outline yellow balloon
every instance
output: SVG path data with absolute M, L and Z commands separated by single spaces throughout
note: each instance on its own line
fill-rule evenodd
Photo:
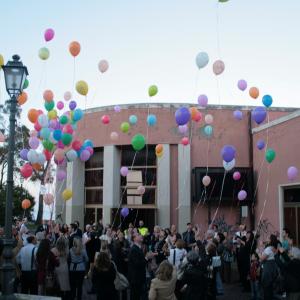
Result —
M 161 158 L 163 155 L 163 151 L 159 152 L 161 153 L 156 152 L 156 156 L 159 158 Z
M 48 118 L 51 120 L 56 118 L 57 116 L 57 111 L 56 110 L 52 110 L 48 112 Z
M 2 65 L 4 65 L 4 58 L 0 53 L 0 71 L 2 69 Z
M 63 200 L 67 201 L 68 200 L 71 198 L 72 198 L 72 191 L 70 189 L 66 189 L 62 192 L 62 196 Z
M 76 91 L 80 94 L 86 96 L 88 92 L 88 85 L 85 81 L 81 80 L 82 81 L 78 81 L 76 84 Z

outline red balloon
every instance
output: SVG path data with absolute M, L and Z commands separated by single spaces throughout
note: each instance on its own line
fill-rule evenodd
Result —
M 73 130 L 74 132 L 72 125 L 70 124 L 66 124 L 63 128 L 62 132 L 64 133 L 73 134 Z
M 101 119 L 103 124 L 107 125 L 107 123 L 108 125 L 110 121 L 110 117 L 107 115 L 103 115 Z
M 25 178 L 25 179 L 30 177 L 32 175 L 33 171 L 33 170 L 32 166 L 28 163 L 27 163 L 23 165 L 20 170 L 21 175 Z
M 189 144 L 189 140 L 188 137 L 183 137 L 181 141 L 181 145 L 182 144 L 185 146 Z
M 82 145 L 82 144 L 79 140 L 75 140 L 74 142 L 73 140 L 72 147 L 75 151 L 79 151 Z
M 48 150 L 46 149 L 43 150 L 45 151 L 43 151 L 47 161 L 50 161 L 52 157 L 52 153 Z
M 42 127 L 41 126 L 38 122 L 37 120 L 34 125 L 34 129 L 37 131 L 40 131 Z

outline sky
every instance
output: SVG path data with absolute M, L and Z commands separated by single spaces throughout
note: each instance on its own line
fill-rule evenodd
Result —
M 31 108 L 43 108 L 42 92 L 46 89 L 53 90 L 56 101 L 62 100 L 65 91 L 71 90 L 80 108 L 85 108 L 85 99 L 74 91 L 73 81 L 84 80 L 90 85 L 86 108 L 118 104 L 151 102 L 186 103 L 197 103 L 198 94 L 206 94 L 211 104 L 261 105 L 261 97 L 256 100 L 249 97 L 247 92 L 242 92 L 237 89 L 237 81 L 242 78 L 247 81 L 249 87 L 255 86 L 260 89 L 261 95 L 272 94 L 274 106 L 300 107 L 299 97 L 300 43 L 300 1 L 296 0 L 274 1 L 270 0 L 230 0 L 225 3 L 220 3 L 216 0 L 111 0 L 61 1 L 7 0 L 1 2 L 0 35 L 0 52 L 6 61 L 14 54 L 19 54 L 24 64 L 28 67 L 29 75 L 28 102 L 23 106 L 22 121 L 30 127 L 27 117 L 27 111 Z M 207 52 L 210 58 L 209 66 L 199 71 L 195 63 L 195 56 L 201 51 Z M 81 52 L 75 61 L 75 75 L 73 70 L 74 62 L 68 50 L 68 46 L 71 41 L 78 41 L 81 45 Z M 217 77 L 212 73 L 212 63 L 218 59 L 222 59 L 226 66 L 223 74 Z M 39 59 L 38 54 L 39 48 L 47 46 L 50 51 L 50 57 L 46 62 Z M 51 42 L 45 43 L 43 35 L 46 28 L 54 28 L 55 36 Z M 97 63 L 102 59 L 108 60 L 110 67 L 106 73 L 100 74 Z M 154 83 L 160 89 L 156 97 L 149 99 L 147 92 L 148 87 Z M 0 83 L 0 103 L 7 99 L 2 73 Z

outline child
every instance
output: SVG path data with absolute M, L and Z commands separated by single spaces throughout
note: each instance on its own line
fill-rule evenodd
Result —
M 259 257 L 257 253 L 253 253 L 251 257 L 250 273 L 249 275 L 251 286 L 251 300 L 258 300 L 260 299 L 260 295 L 259 278 L 260 272 Z

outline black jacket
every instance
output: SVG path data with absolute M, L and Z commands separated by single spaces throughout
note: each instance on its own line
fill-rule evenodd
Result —
M 135 285 L 143 285 L 146 281 L 146 267 L 147 261 L 144 256 L 143 250 L 136 245 L 133 245 L 131 249 L 130 250 L 128 258 L 128 277 L 130 284 Z
M 195 239 L 195 235 L 194 231 L 187 231 L 183 233 L 182 238 L 186 244 L 186 247 L 189 251 L 190 249 L 189 245 L 192 244 L 193 244 L 197 241 Z

